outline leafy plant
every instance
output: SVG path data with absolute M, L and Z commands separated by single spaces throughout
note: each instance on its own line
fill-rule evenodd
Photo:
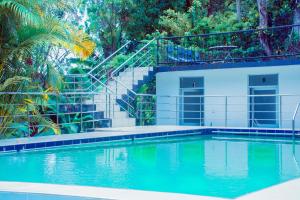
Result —
M 66 49 L 82 59 L 86 59 L 94 51 L 95 45 L 83 31 L 77 29 L 70 24 L 60 19 L 60 12 L 66 9 L 70 9 L 72 1 L 52 0 L 48 1 L 44 0 L 37 0 L 33 2 L 30 0 L 0 0 L 0 87 L 2 93 L 0 97 L 1 111 L 1 122 L 0 133 L 2 137 L 29 135 L 33 136 L 51 130 L 56 134 L 60 133 L 58 126 L 49 118 L 43 117 L 42 112 L 46 109 L 48 100 L 47 92 L 58 92 L 63 88 L 61 74 L 56 65 L 57 58 L 53 60 L 52 54 L 56 51 L 63 52 L 62 49 Z M 38 95 L 30 94 L 30 92 L 35 92 L 46 93 L 43 95 Z M 9 96 L 3 94 L 10 92 Z M 28 127 L 27 131 L 24 127 Z

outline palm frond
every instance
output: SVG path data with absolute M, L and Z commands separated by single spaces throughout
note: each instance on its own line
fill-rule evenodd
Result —
M 12 87 L 20 87 L 25 82 L 29 83 L 31 80 L 30 78 L 18 76 L 15 76 L 15 77 L 7 79 L 3 84 L 0 84 L 0 92 L 14 91 L 12 89 Z
M 49 63 L 47 65 L 47 74 L 46 81 L 48 84 L 48 88 L 52 88 L 49 90 L 54 91 L 60 91 L 63 87 L 64 82 L 63 81 L 63 77 L 61 75 L 54 66 Z
M 0 2 L 0 13 L 3 12 L 7 14 L 11 14 L 11 15 L 15 16 L 20 19 L 19 22 L 21 22 L 24 24 L 28 24 L 34 26 L 38 26 L 36 25 L 40 24 L 40 17 L 23 5 L 16 1 L 10 0 L 3 0 L 1 1 Z

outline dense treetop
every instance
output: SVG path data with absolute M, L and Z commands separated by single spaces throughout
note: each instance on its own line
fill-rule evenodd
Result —
M 83 0 L 79 12 L 86 13 L 87 19 L 84 24 L 84 29 L 95 39 L 106 55 L 117 48 L 125 40 L 141 40 L 151 36 L 166 35 L 186 35 L 225 31 L 231 31 L 245 29 L 250 29 L 265 26 L 276 26 L 297 23 L 300 15 L 297 0 L 199 0 L 188 0 L 184 1 L 178 0 L 171 1 L 153 0 Z

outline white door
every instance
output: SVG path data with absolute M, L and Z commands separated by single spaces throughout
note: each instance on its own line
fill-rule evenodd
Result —
M 250 91 L 250 104 L 249 117 L 250 115 L 250 126 L 253 127 L 267 127 L 274 128 L 279 126 L 278 121 L 278 98 L 276 95 L 278 94 L 277 87 L 261 87 L 257 88 L 251 88 Z
M 186 88 L 181 90 L 181 94 L 182 96 L 181 101 L 180 124 L 183 125 L 195 125 L 199 126 L 204 124 L 204 104 L 203 89 Z

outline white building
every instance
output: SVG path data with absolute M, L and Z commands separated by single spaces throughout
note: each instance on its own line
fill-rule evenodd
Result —
M 292 123 L 292 119 L 296 106 L 300 101 L 300 62 L 291 60 L 279 60 L 267 62 L 222 63 L 210 64 L 201 64 L 190 66 L 171 66 L 159 67 L 156 75 L 157 111 L 157 124 L 162 125 L 187 125 L 245 127 L 291 128 Z M 296 127 L 300 128 L 300 120 L 296 120 Z

